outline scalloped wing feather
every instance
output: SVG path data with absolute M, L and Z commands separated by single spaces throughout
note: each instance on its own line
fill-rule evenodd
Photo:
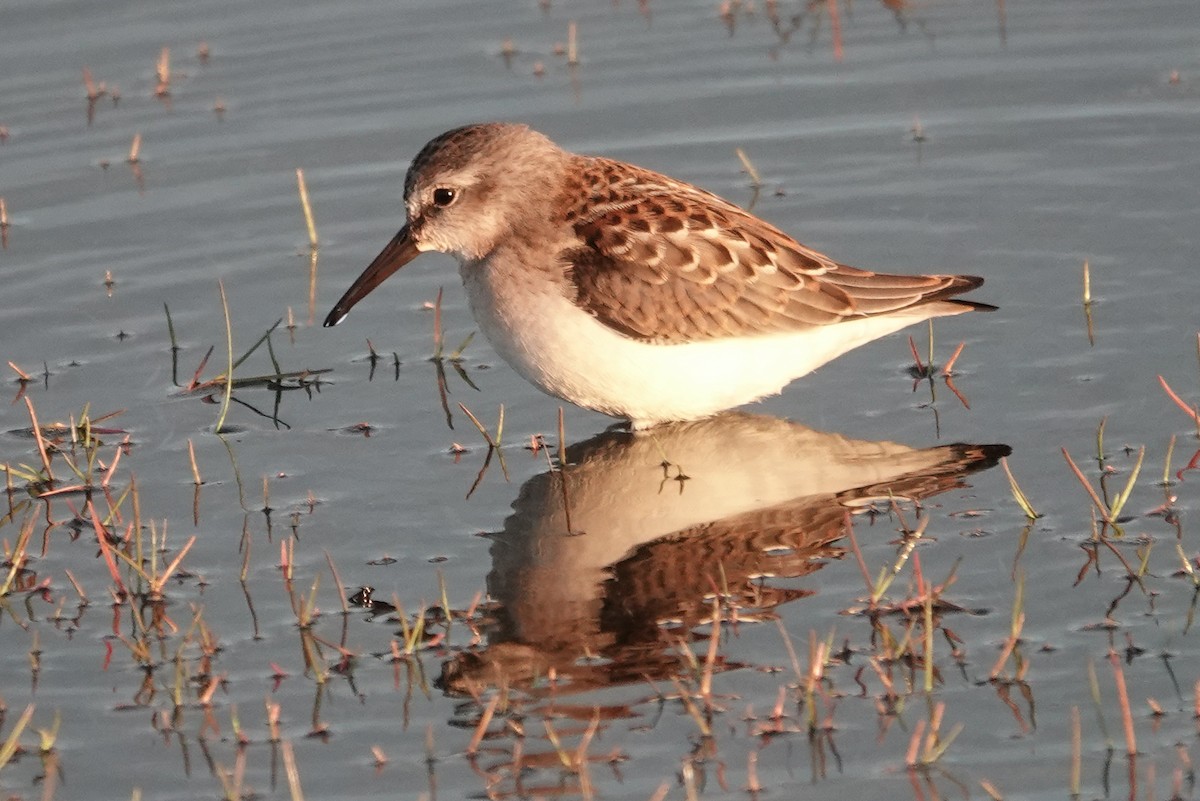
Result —
M 580 242 L 561 254 L 576 303 L 609 327 L 636 339 L 661 343 L 678 343 L 725 337 L 793 332 L 859 317 L 887 314 L 949 297 L 980 285 L 980 278 L 950 275 L 884 275 L 841 265 L 802 245 L 778 229 L 713 194 L 658 174 L 606 159 L 586 158 L 568 191 L 576 199 L 565 216 Z

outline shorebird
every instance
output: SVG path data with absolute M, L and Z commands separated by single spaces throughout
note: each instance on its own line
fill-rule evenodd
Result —
M 638 429 L 669 421 L 697 419 L 780 392 L 787 384 L 856 347 L 925 319 L 995 308 L 955 296 L 981 286 L 982 278 L 966 275 L 902 275 L 871 272 L 841 264 L 805 246 L 766 221 L 701 188 L 631 164 L 567 152 L 542 134 L 519 124 L 483 123 L 450 130 L 427 143 L 412 162 L 403 185 L 407 222 L 332 308 L 324 326 L 335 326 L 374 288 L 425 250 L 455 255 L 474 317 L 498 354 L 526 379 L 553 396 L 630 422 Z

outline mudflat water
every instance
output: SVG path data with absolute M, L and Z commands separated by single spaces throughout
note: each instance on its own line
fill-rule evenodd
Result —
M 0 8 L 0 195 L 4 200 L 0 349 L 10 401 L 0 405 L 0 457 L 10 489 L 0 497 L 0 750 L 0 792 L 11 798 L 747 798 L 927 798 L 1194 797 L 1196 683 L 1197 431 L 1200 227 L 1200 7 L 1191 0 L 803 4 L 578 2 L 98 3 L 13 1 Z M 842 262 L 877 270 L 975 273 L 987 281 L 973 296 L 1000 310 L 936 322 L 931 352 L 939 367 L 964 343 L 951 377 L 920 374 L 931 344 L 924 326 L 868 345 L 740 413 L 634 438 L 592 413 L 560 405 L 523 382 L 477 337 L 450 359 L 474 328 L 451 258 L 427 254 L 375 292 L 336 330 L 319 327 L 329 306 L 402 223 L 402 175 L 422 143 L 451 126 L 490 118 L 525 121 L 571 149 L 629 160 L 717 191 Z M 224 433 L 215 432 L 229 348 L 219 284 L 225 291 L 235 359 L 282 321 L 238 367 Z M 304 169 L 321 243 L 313 259 L 297 194 L 296 169 Z M 1028 521 L 996 460 L 1011 450 L 1007 465 L 1041 517 Z M 342 603 L 364 585 L 397 610 Z M 503 406 L 501 448 L 492 452 L 459 403 L 494 436 Z M 444 359 L 432 361 L 438 292 Z M 755 192 L 735 149 L 750 158 L 763 183 Z M 561 54 L 576 23 L 578 64 Z

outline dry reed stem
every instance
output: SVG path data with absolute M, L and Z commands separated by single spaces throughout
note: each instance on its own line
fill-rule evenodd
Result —
M 798 660 L 798 656 L 780 617 L 776 616 L 774 621 L 783 641 L 798 682 L 804 681 L 804 673 Z
M 164 96 L 168 94 L 171 79 L 170 70 L 170 56 L 168 47 L 163 47 L 156 65 L 156 75 L 157 81 L 156 92 L 156 96 Z
M 735 152 L 743 167 L 750 178 L 752 188 L 762 188 L 762 182 L 761 176 L 745 152 L 741 147 L 736 147 Z
M 215 433 L 220 434 L 223 430 L 224 424 L 231 400 L 233 380 L 234 361 L 233 354 L 232 326 L 226 294 L 222 278 L 218 282 L 224 317 L 226 332 L 227 355 L 228 367 L 225 377 L 223 398 L 218 418 L 215 427 Z
M 323 549 L 326 560 L 334 579 L 336 591 L 341 603 L 343 613 L 349 613 L 349 608 L 347 599 L 345 595 L 343 584 L 338 571 L 328 550 Z
M 131 444 L 129 435 L 126 435 L 125 440 L 115 449 L 113 460 L 105 472 L 100 482 L 100 486 L 106 488 L 110 485 L 111 480 L 114 475 L 123 453 Z
M 127 157 L 127 163 L 134 165 L 140 163 L 140 150 L 142 139 L 142 133 L 138 132 L 134 134 L 129 153 Z
M 1161 483 L 1164 487 L 1170 485 L 1170 466 L 1176 442 L 1176 435 L 1172 434 L 1170 437 L 1164 461 L 1163 473 Z
M 10 567 L 8 574 L 3 583 L 0 583 L 0 598 L 7 596 L 22 568 L 27 560 L 26 551 L 34 529 L 34 518 L 30 516 L 22 527 L 16 543 L 10 552 L 6 554 Z M 9 549 L 5 541 L 5 550 Z
M 194 483 L 195 486 L 199 487 L 203 483 L 198 468 L 195 455 L 194 445 L 191 439 L 189 437 L 188 442 L 189 459 Z
M 1190 406 L 1169 386 L 1164 377 L 1160 373 L 1157 377 L 1162 387 L 1167 394 L 1183 411 L 1191 416 L 1196 424 L 1200 427 L 1200 414 L 1197 409 Z
M 1109 517 L 1109 511 L 1096 492 L 1090 484 L 1065 447 L 1061 447 L 1060 449 L 1072 471 L 1086 491 L 1104 520 L 1108 522 L 1112 522 Z
M 108 531 L 99 517 L 91 500 L 87 499 L 87 508 L 95 529 L 95 533 L 111 577 L 120 595 L 125 596 L 129 594 L 120 576 L 112 546 L 108 541 Z
M 314 218 L 304 177 L 303 170 L 298 168 L 296 172 L 299 194 L 311 248 L 315 250 L 319 245 L 319 240 L 315 226 Z
M 925 375 L 928 371 L 928 369 L 922 361 L 915 343 L 915 339 L 910 335 L 908 338 L 908 343 L 918 371 L 921 375 Z
M 19 738 L 31 719 L 35 709 L 35 704 L 28 704 L 15 723 L 13 728 L 6 739 L 0 745 L 0 769 L 5 766 L 16 752 L 19 746 Z
M 470 420 L 482 436 L 491 449 L 497 449 L 499 446 L 482 423 L 478 419 L 463 403 L 459 402 L 458 405 L 460 409 Z M 501 404 L 501 420 L 503 413 L 503 407 Z
M 567 62 L 569 66 L 577 66 L 579 62 L 578 56 L 577 37 L 577 21 L 571 20 L 568 24 Z
M 64 569 L 64 572 L 80 599 L 80 606 L 88 605 L 89 603 L 88 597 L 72 573 L 69 569 Z
M 52 482 L 56 480 L 53 474 L 50 459 L 40 425 L 32 402 L 27 396 L 24 400 L 26 404 L 31 421 L 32 428 L 40 457 L 47 476 L 47 479 Z
M 1041 517 L 1032 504 L 1017 482 L 1007 463 L 1007 457 L 1002 457 L 1000 461 L 1003 470 L 1009 482 L 1011 491 L 1014 498 L 1023 511 L 1030 520 L 1035 520 Z
M 86 95 L 89 100 L 93 100 L 99 98 L 104 93 L 102 89 L 97 87 L 94 81 L 90 68 L 85 65 L 82 69 L 82 77 L 85 87 Z
M 954 365 L 965 348 L 965 341 L 960 341 L 958 346 L 950 358 L 942 368 L 941 371 L 941 375 L 947 377 L 951 376 Z

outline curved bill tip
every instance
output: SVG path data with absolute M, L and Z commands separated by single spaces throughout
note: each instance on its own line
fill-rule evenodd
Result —
M 410 234 L 408 226 L 404 225 L 399 231 L 349 288 L 333 307 L 323 322 L 324 328 L 339 325 L 348 315 L 352 308 L 391 275 L 407 264 L 420 253 Z

